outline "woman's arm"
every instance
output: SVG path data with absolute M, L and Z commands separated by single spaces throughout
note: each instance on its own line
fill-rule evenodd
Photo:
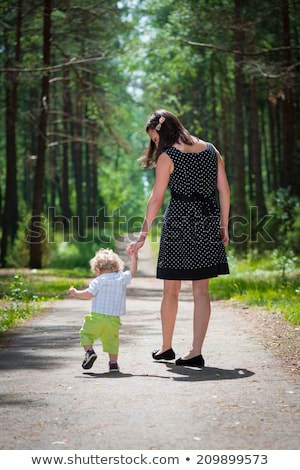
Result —
M 230 190 L 223 160 L 219 152 L 217 151 L 218 160 L 218 164 L 217 187 L 219 192 L 220 212 L 220 226 L 222 239 L 225 246 L 229 243 L 228 226 L 229 219 L 230 201 Z
M 164 198 L 165 193 L 168 186 L 170 175 L 173 170 L 173 162 L 166 153 L 162 153 L 159 157 L 156 168 L 156 172 L 154 185 L 149 199 L 147 205 L 145 217 L 142 226 L 140 234 L 136 242 L 131 243 L 128 248 L 128 254 L 132 250 L 136 251 L 140 249 L 143 245 L 154 220 L 158 213 L 162 205 Z

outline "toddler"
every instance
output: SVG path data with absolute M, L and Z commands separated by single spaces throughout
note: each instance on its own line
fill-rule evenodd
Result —
M 91 308 L 90 313 L 86 316 L 80 332 L 80 343 L 83 347 L 85 351 L 85 356 L 82 365 L 83 369 L 90 369 L 93 365 L 97 357 L 93 347 L 96 339 L 100 338 L 102 343 L 103 351 L 108 353 L 109 357 L 109 372 L 119 372 L 118 360 L 119 342 L 119 331 L 121 324 L 120 317 L 126 314 L 126 286 L 130 284 L 132 278 L 135 276 L 137 268 L 137 255 L 134 253 L 129 253 L 130 261 L 130 270 L 123 272 L 124 264 L 120 257 L 110 249 L 100 249 L 90 261 L 91 271 L 96 274 L 96 278 L 89 284 L 89 287 L 83 290 L 77 290 L 73 286 L 68 290 L 69 295 L 82 299 L 92 299 Z

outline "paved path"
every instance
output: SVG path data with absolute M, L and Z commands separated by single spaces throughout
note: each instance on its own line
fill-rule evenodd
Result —
M 68 299 L 51 303 L 45 314 L 36 317 L 15 328 L 2 342 L 0 353 L 1 394 L 0 411 L 1 428 L 0 449 L 54 449 L 58 450 L 79 449 L 126 449 L 167 450 L 204 449 L 208 450 L 228 449 L 299 449 L 299 376 L 284 369 L 284 364 L 260 343 L 256 335 L 250 314 L 246 315 L 224 302 L 212 302 L 212 315 L 204 350 L 206 368 L 202 370 L 175 366 L 173 362 L 158 363 L 152 360 L 150 352 L 160 345 L 160 324 L 159 313 L 162 283 L 153 277 L 154 271 L 149 248 L 141 250 L 138 275 L 128 290 L 127 315 L 124 319 L 121 333 L 120 362 L 121 372 L 112 374 L 107 373 L 107 357 L 102 351 L 100 344 L 96 345 L 98 359 L 90 371 L 83 371 L 81 364 L 83 353 L 79 343 L 79 331 L 84 315 L 89 309 L 89 301 Z M 190 346 L 192 327 L 192 303 L 189 283 L 185 283 L 182 291 L 173 345 L 178 357 Z

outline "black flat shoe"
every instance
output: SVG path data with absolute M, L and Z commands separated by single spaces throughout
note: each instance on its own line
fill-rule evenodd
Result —
M 152 354 L 152 358 L 156 360 L 171 360 L 175 359 L 175 353 L 172 348 L 171 348 L 160 354 L 157 354 L 157 353 L 159 350 L 154 351 Z
M 201 367 L 204 367 L 205 363 L 204 359 L 202 355 L 199 355 L 190 359 L 184 359 L 180 358 L 175 361 L 175 364 L 181 366 Z

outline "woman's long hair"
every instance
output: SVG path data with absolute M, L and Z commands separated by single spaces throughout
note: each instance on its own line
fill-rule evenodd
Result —
M 179 119 L 172 113 L 162 109 L 154 112 L 149 119 L 146 125 L 146 133 L 150 130 L 156 130 L 159 134 L 160 137 L 158 147 L 155 144 L 151 139 L 147 148 L 139 160 L 142 164 L 142 168 L 155 167 L 157 161 L 161 153 L 176 143 L 182 142 L 188 145 L 193 145 L 193 139 L 190 133 L 185 128 Z

